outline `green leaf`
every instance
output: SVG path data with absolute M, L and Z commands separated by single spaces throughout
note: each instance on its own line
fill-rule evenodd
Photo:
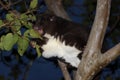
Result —
M 30 36 L 33 38 L 40 38 L 40 34 L 36 31 L 33 29 L 31 29 L 30 32 Z
M 26 26 L 24 26 L 28 28 L 31 29 L 33 24 L 29 22 L 28 22 Z
M 22 21 L 27 21 L 28 19 L 28 15 L 24 14 L 22 14 L 21 13 L 20 18 Z
M 30 29 L 32 28 L 32 23 L 26 21 L 25 23 L 25 21 L 21 23 L 27 28 Z
M 41 47 L 37 45 L 36 46 L 36 50 L 39 58 L 41 55 L 41 53 L 39 48 Z
M 14 34 L 13 37 L 13 44 L 17 44 L 16 43 L 18 40 L 19 36 L 16 34 Z
M 3 25 L 3 22 L 4 21 L 0 20 L 0 26 Z
M 32 15 L 30 16 L 31 15 L 22 14 L 20 18 L 21 20 L 22 25 L 29 29 L 32 28 L 33 24 L 30 22 L 28 22 L 28 20 L 32 20 Z
M 30 37 L 30 30 L 26 30 L 24 33 L 25 38 L 26 37 Z
M 37 20 L 36 19 L 36 16 L 34 15 L 30 15 L 32 14 L 28 15 L 29 19 L 33 21 Z
M 37 7 L 38 1 L 39 0 L 32 0 L 30 4 L 30 8 L 33 9 Z
M 14 21 L 14 25 L 13 26 L 14 30 L 18 31 L 19 29 L 20 31 L 21 25 L 20 19 L 19 21 L 18 19 Z
M 4 34 L 2 37 L 1 35 L 0 42 L 0 49 L 3 50 L 4 50 L 3 44 L 4 36 L 5 38 Z
M 16 35 L 11 34 L 13 33 L 9 33 L 3 38 L 3 42 L 4 46 L 3 44 L 4 50 L 10 51 L 8 50 L 11 50 L 13 47 L 15 43 L 16 45 L 17 39 L 18 41 L 18 36 Z
M 1 37 L 0 41 L 3 42 L 4 40 L 5 35 L 1 36 Z
M 21 35 L 21 31 L 19 30 L 18 32 L 17 30 L 17 34 Z
M 6 20 L 11 21 L 13 21 L 15 19 L 13 18 L 14 14 L 10 13 L 8 14 L 6 14 Z
M 18 47 L 18 52 L 20 56 L 23 56 L 24 53 L 27 49 L 29 45 L 29 43 L 28 39 L 19 37 L 19 39 L 17 43 Z
M 36 20 L 36 16 L 34 16 L 36 15 L 32 16 L 32 20 L 35 21 Z
M 24 34 L 24 36 L 26 36 L 32 38 L 41 38 L 39 33 L 33 29 L 31 29 L 27 30 Z
M 3 48 L 3 44 L 4 43 L 0 42 L 0 50 L 1 50 L 5 49 Z

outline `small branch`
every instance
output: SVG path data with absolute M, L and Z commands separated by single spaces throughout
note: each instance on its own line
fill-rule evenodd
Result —
M 19 0 L 11 4 L 11 6 L 15 5 L 21 2 L 23 0 Z
M 2 1 L 0 0 L 0 4 L 5 10 L 9 10 L 10 6 L 16 5 L 17 4 L 23 0 L 19 0 L 13 3 L 9 0 L 10 1 L 6 4 L 8 5 L 4 5 Z
M 119 23 L 120 19 L 119 15 L 118 17 L 117 15 L 117 20 L 115 22 L 112 26 L 110 30 L 105 36 L 106 37 L 110 35 L 116 28 L 118 23 Z
M 112 33 L 116 27 L 117 25 L 120 21 L 120 16 L 117 16 L 117 19 L 113 25 L 111 30 L 109 31 Z
M 9 22 L 7 23 L 5 23 L 0 26 L 1 29 L 2 27 L 12 24 Z
M 0 0 L 0 4 L 5 10 L 9 10 L 9 9 L 8 5 L 4 5 L 2 1 Z
M 12 6 L 11 2 L 7 4 L 8 5 L 2 4 L 4 3 L 0 0 L 0 4 L 2 7 L 3 8 L 11 13 L 12 13 L 17 17 L 19 17 L 20 13 L 19 12 L 15 10 L 11 10 L 9 11 L 11 4 Z
M 58 60 L 58 63 L 62 71 L 63 75 L 65 79 L 66 80 L 71 80 L 71 78 L 69 74 L 67 69 L 66 64 L 65 64 L 62 62 Z
M 21 80 L 27 80 L 27 76 L 28 78 L 29 71 L 33 63 L 33 61 L 30 61 L 26 67 L 23 77 L 23 79 Z
M 108 63 L 109 63 L 117 58 L 120 54 L 120 44 L 119 42 L 116 46 L 105 52 L 102 56 L 101 60 L 102 62 L 101 63 L 105 64 L 104 66 L 108 65 L 106 64 Z

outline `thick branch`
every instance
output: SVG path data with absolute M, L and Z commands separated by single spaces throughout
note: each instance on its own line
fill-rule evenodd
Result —
M 62 4 L 62 0 L 45 0 L 47 6 L 49 10 L 53 12 L 55 15 L 59 16 L 68 20 L 70 20 L 70 19 L 67 14 L 65 10 L 64 9 L 63 5 Z
M 91 32 L 89 38 L 88 42 L 87 47 L 86 49 L 89 49 L 90 53 L 89 51 L 89 55 L 93 55 L 91 54 L 97 51 L 100 51 L 103 41 L 103 40 L 107 26 L 109 18 L 110 10 L 110 6 L 111 0 L 97 0 L 97 6 L 95 19 L 93 24 Z M 84 50 L 87 51 L 88 51 L 88 50 Z M 86 51 L 85 53 L 87 53 Z
M 120 54 L 120 43 L 117 44 L 117 45 L 109 50 L 103 54 L 101 60 L 102 62 L 100 63 L 104 64 L 106 64 L 104 65 L 103 66 L 107 65 L 107 63 L 109 63 L 117 58 Z
M 99 71 L 102 69 L 100 67 L 102 63 L 100 65 L 100 59 L 102 55 L 101 52 L 100 52 L 103 41 L 103 40 L 107 26 L 109 17 L 110 10 L 111 0 L 97 0 L 97 6 L 95 19 L 93 24 L 92 28 L 88 41 L 87 45 L 83 54 L 83 56 L 80 64 L 78 68 L 76 78 L 75 80 L 92 80 L 93 76 Z

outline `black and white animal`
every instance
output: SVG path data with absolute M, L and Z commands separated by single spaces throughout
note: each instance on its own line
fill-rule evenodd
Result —
M 37 30 L 42 36 L 43 38 L 44 39 L 39 42 L 39 45 L 41 45 L 41 49 L 43 50 L 42 52 L 42 56 L 46 58 L 57 57 L 57 58 L 62 59 L 67 63 L 68 63 L 72 66 L 77 68 L 79 63 L 80 63 L 81 55 L 82 57 L 82 52 L 86 44 L 88 37 L 88 32 L 85 28 L 80 26 L 80 24 L 75 23 L 56 16 L 55 15 L 45 14 L 46 15 L 42 15 L 39 19 L 39 16 L 38 18 L 35 25 L 34 24 L 34 29 Z

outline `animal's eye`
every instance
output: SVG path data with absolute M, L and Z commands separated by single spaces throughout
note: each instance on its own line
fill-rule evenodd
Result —
M 53 21 L 55 19 L 51 18 L 50 17 L 50 21 Z
M 49 19 L 50 21 L 54 21 L 55 17 L 56 16 L 50 16 Z

